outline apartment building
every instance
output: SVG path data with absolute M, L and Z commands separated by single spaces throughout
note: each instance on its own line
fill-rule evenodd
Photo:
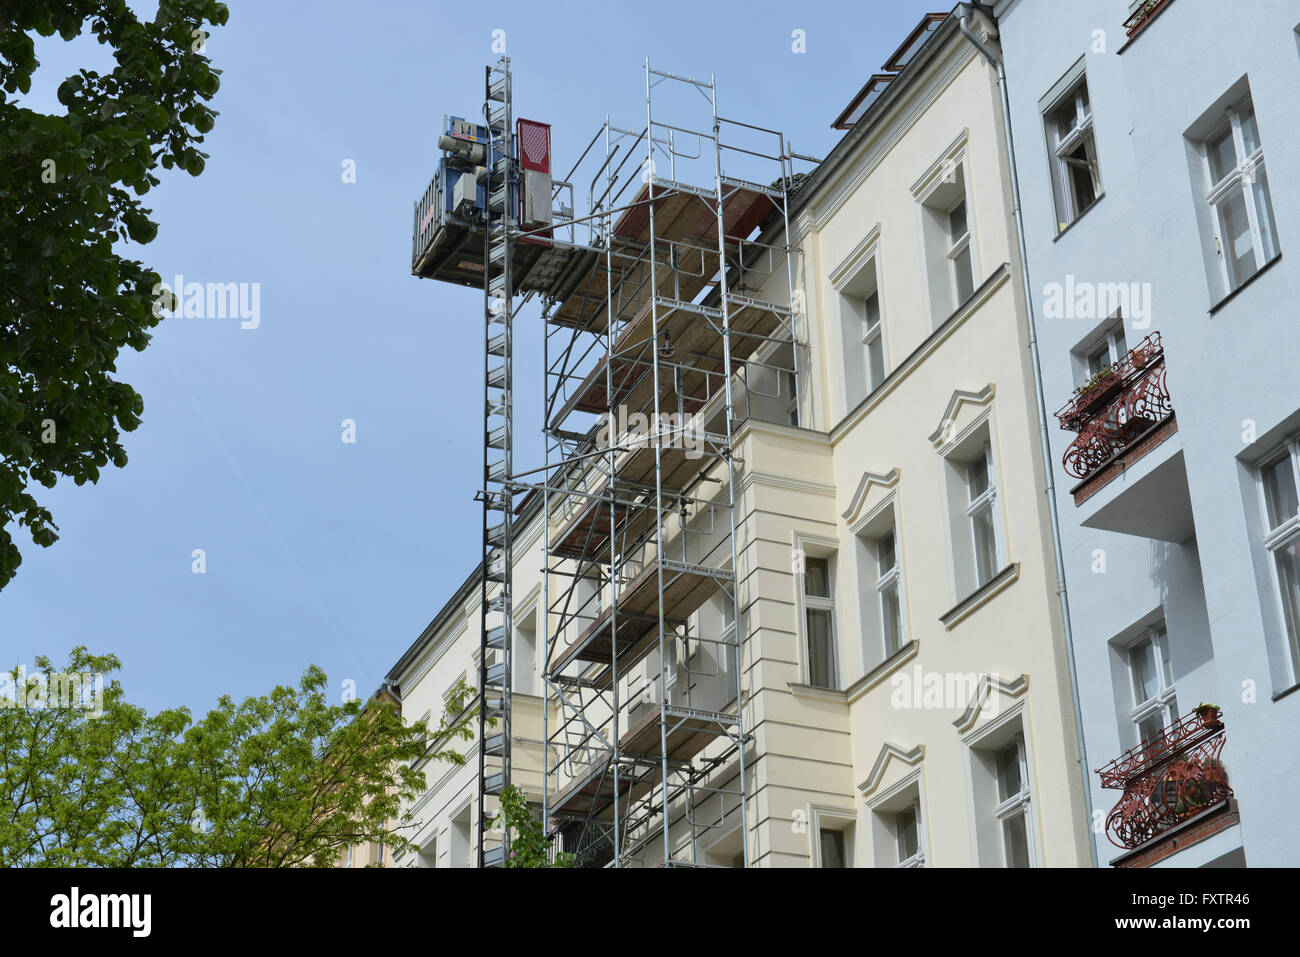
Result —
M 805 746 L 812 725 L 835 740 L 825 753 L 848 772 L 847 787 L 835 794 L 785 793 L 786 814 L 808 814 L 809 834 L 784 828 L 779 845 L 784 862 L 849 862 L 864 866 L 1080 866 L 1088 863 L 1085 813 L 1069 672 L 1038 439 L 1039 426 L 996 72 L 960 28 L 989 43 L 995 28 L 987 17 L 961 5 L 950 14 L 928 17 L 840 115 L 845 137 L 799 191 L 793 220 L 807 310 L 808 384 L 801 405 L 801 428 L 786 430 L 818 487 L 768 535 L 804 555 L 804 573 L 758 592 L 757 602 L 791 601 L 794 633 L 762 640 L 765 686 L 788 689 L 782 712 L 773 709 L 772 751 Z
M 490 556 L 489 618 L 482 617 L 482 580 L 472 575 L 390 673 L 408 715 L 434 714 L 458 677 L 476 675 L 486 647 L 490 705 L 509 680 L 511 771 L 563 846 L 591 866 L 1075 866 L 1088 863 L 1087 821 L 1068 650 L 1057 586 L 1033 369 L 996 69 L 973 43 L 995 44 L 996 27 L 985 13 L 961 4 L 952 13 L 928 15 L 834 121 L 846 133 L 833 151 L 802 177 L 781 134 L 716 116 L 699 123 L 707 150 L 673 149 L 689 130 L 647 108 L 649 157 L 628 175 L 608 144 L 645 148 L 645 134 L 605 124 L 596 177 L 572 172 L 556 183 L 603 182 L 589 233 L 558 222 L 547 253 L 510 254 L 519 284 L 542 290 L 548 393 L 546 478 L 507 482 L 531 504 Z M 477 792 L 500 781 L 476 775 L 476 741 L 464 768 L 429 768 L 429 791 L 414 804 L 421 854 L 401 865 L 463 866 L 472 863 Z M 437 245 L 437 177 L 417 212 L 415 273 L 469 283 Z M 647 67 L 647 86 L 681 84 L 712 95 L 713 85 Z M 485 639 L 501 625 L 514 638 L 509 651 Z M 738 158 L 722 144 L 751 136 Z
M 1057 414 L 1051 446 L 1088 762 L 1097 823 L 1092 836 L 1102 866 L 1271 866 L 1300 864 L 1300 843 L 1288 795 L 1300 782 L 1300 693 L 1300 561 L 1297 502 L 1300 389 L 1291 352 L 1298 273 L 1284 252 L 1300 231 L 1300 100 L 1300 8 L 1281 0 L 1227 5 L 1206 0 L 1100 0 L 1072 5 L 1033 0 L 1002 0 L 994 5 L 1005 63 L 1044 391 Z

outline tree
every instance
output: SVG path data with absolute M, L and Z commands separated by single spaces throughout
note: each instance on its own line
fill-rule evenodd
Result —
M 401 809 L 426 788 L 425 776 L 411 764 L 420 759 L 464 764 L 453 743 L 472 738 L 475 709 L 464 707 L 474 693 L 462 682 L 435 730 L 425 721 L 407 724 L 392 703 L 378 699 L 330 704 L 325 673 L 308 667 L 297 688 L 283 687 L 237 704 L 228 696 L 197 723 L 184 708 L 150 714 L 126 701 L 120 683 L 110 676 L 121 667 L 115 655 L 96 656 L 79 646 L 60 672 L 45 658 L 37 658 L 40 677 L 14 669 L 1 684 L 0 713 L 0 866 L 196 866 L 241 867 L 332 866 L 351 844 L 379 843 L 397 853 L 412 850 Z M 72 696 L 56 696 L 54 676 L 103 674 L 102 693 L 86 692 L 86 682 Z
M 96 482 L 103 467 L 127 463 L 119 432 L 137 428 L 144 403 L 131 386 L 112 377 L 122 347 L 143 350 L 170 299 L 158 300 L 158 274 L 119 253 L 119 244 L 152 242 L 159 228 L 139 199 L 158 183 L 157 165 L 200 175 L 207 155 L 198 148 L 217 115 L 206 104 L 219 89 L 219 73 L 204 54 L 205 26 L 225 24 L 228 8 L 216 0 L 160 0 L 154 19 L 141 22 L 123 0 L 6 0 L 0 13 L 0 263 L 0 589 L 12 579 L 22 559 L 9 527 L 26 527 L 34 543 L 48 548 L 58 537 L 53 516 L 29 490 L 33 482 L 52 488 L 60 475 L 80 484 Z M 29 92 L 37 61 L 32 33 L 71 40 L 87 30 L 112 49 L 118 65 L 106 75 L 82 69 L 57 88 L 63 115 L 45 114 L 20 106 L 15 96 Z
M 510 853 L 505 866 L 513 868 L 543 868 L 547 867 L 568 868 L 574 866 L 574 855 L 564 852 L 551 853 L 552 840 L 546 837 L 541 823 L 534 818 L 528 806 L 525 793 L 517 786 L 511 785 L 503 790 L 499 798 L 500 807 L 494 822 L 497 826 L 507 831 L 510 837 Z

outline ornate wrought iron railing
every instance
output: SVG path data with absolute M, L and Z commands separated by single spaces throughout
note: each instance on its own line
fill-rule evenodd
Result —
M 1080 479 L 1087 478 L 1158 423 L 1173 413 L 1173 407 L 1166 387 L 1164 354 L 1159 332 L 1151 334 L 1108 369 L 1104 369 L 1078 390 L 1064 406 L 1055 413 L 1063 429 L 1079 433 L 1063 455 L 1063 465 L 1068 474 Z
M 1104 788 L 1122 789 L 1123 795 L 1106 820 L 1106 835 L 1118 847 L 1136 849 L 1186 820 L 1227 801 L 1233 795 L 1221 757 L 1226 737 L 1220 709 L 1204 705 L 1097 770 Z
M 1123 26 L 1128 37 L 1132 37 L 1138 32 L 1159 12 L 1174 0 L 1146 0 L 1133 10 L 1129 17 L 1124 21 Z

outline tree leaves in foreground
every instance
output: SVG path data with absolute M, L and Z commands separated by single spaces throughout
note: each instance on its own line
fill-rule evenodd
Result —
M 552 855 L 552 840 L 546 837 L 542 824 L 534 818 L 528 805 L 525 793 L 516 786 L 512 785 L 505 788 L 499 797 L 500 808 L 494 822 L 496 826 L 507 830 L 510 836 L 510 852 L 506 862 L 507 868 L 572 868 L 575 863 L 575 855 L 557 850 Z
M 59 674 L 103 673 L 102 715 L 85 708 L 37 706 L 0 708 L 0 866 L 186 866 L 253 867 L 328 866 L 338 863 L 349 845 L 381 843 L 396 854 L 412 850 L 400 808 L 426 789 L 424 774 L 414 762 L 441 761 L 462 764 L 465 758 L 451 748 L 456 741 L 471 739 L 475 709 L 465 707 L 473 689 L 459 686 L 437 728 L 405 722 L 391 701 L 328 703 L 326 674 L 312 665 L 295 688 L 281 686 L 237 704 L 228 696 L 197 722 L 185 708 L 150 714 L 126 701 L 120 683 L 111 677 L 121 666 L 115 655 L 96 656 L 79 646 Z M 41 683 L 33 675 L 24 675 L 24 691 L 30 706 Z M 8 680 L 11 699 L 21 675 L 15 668 Z M 55 671 L 49 659 L 36 659 L 44 674 Z
M 159 318 L 154 309 L 157 273 L 117 253 L 117 244 L 152 242 L 159 228 L 139 199 L 161 180 L 154 174 L 159 165 L 200 175 L 207 155 L 198 148 L 217 115 L 206 104 L 219 89 L 219 73 L 203 53 L 207 26 L 226 23 L 228 8 L 216 0 L 159 0 L 153 20 L 141 21 L 124 0 L 6 0 L 0 8 L 0 236 L 0 470 L 0 590 L 12 579 L 22 559 L 10 528 L 25 527 L 35 543 L 48 548 L 58 537 L 53 515 L 30 493 L 34 483 L 51 488 L 62 475 L 80 484 L 97 481 L 101 469 L 127 463 L 118 430 L 131 431 L 138 426 L 144 403 L 131 386 L 113 378 L 121 348 L 144 349 Z M 61 82 L 57 94 L 64 113 L 46 114 L 18 105 L 38 66 L 33 35 L 71 40 L 87 31 L 112 50 L 117 65 L 106 75 L 83 69 Z

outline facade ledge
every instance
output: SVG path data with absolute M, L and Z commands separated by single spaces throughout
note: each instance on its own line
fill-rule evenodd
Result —
M 846 691 L 841 690 L 825 688 L 807 684 L 788 681 L 787 686 L 794 696 L 800 698 L 806 698 L 847 704 L 848 699 Z
M 1053 243 L 1057 242 L 1068 233 L 1093 210 L 1094 210 L 1106 196 L 1104 191 L 1097 195 L 1091 204 L 1074 218 L 1071 222 L 1057 232 L 1052 238 Z
M 913 639 L 903 646 L 895 653 L 870 670 L 851 685 L 845 692 L 849 704 L 853 704 L 869 691 L 880 684 L 906 662 L 915 657 L 919 651 L 919 640 Z
M 1245 290 L 1281 260 L 1283 254 L 1279 252 L 1252 275 L 1233 290 L 1221 298 L 1209 308 L 1209 314 L 1213 316 Z
M 968 617 L 1017 580 L 1019 571 L 1019 563 L 1012 563 L 979 588 L 941 616 L 940 620 L 948 631 Z
M 897 389 L 900 384 L 920 366 L 968 319 L 987 303 L 1000 288 L 1011 279 L 1010 263 L 1002 263 L 984 281 L 980 286 L 911 353 L 889 372 L 879 386 L 863 399 L 842 419 L 829 430 L 829 439 L 833 446 L 847 433 Z

